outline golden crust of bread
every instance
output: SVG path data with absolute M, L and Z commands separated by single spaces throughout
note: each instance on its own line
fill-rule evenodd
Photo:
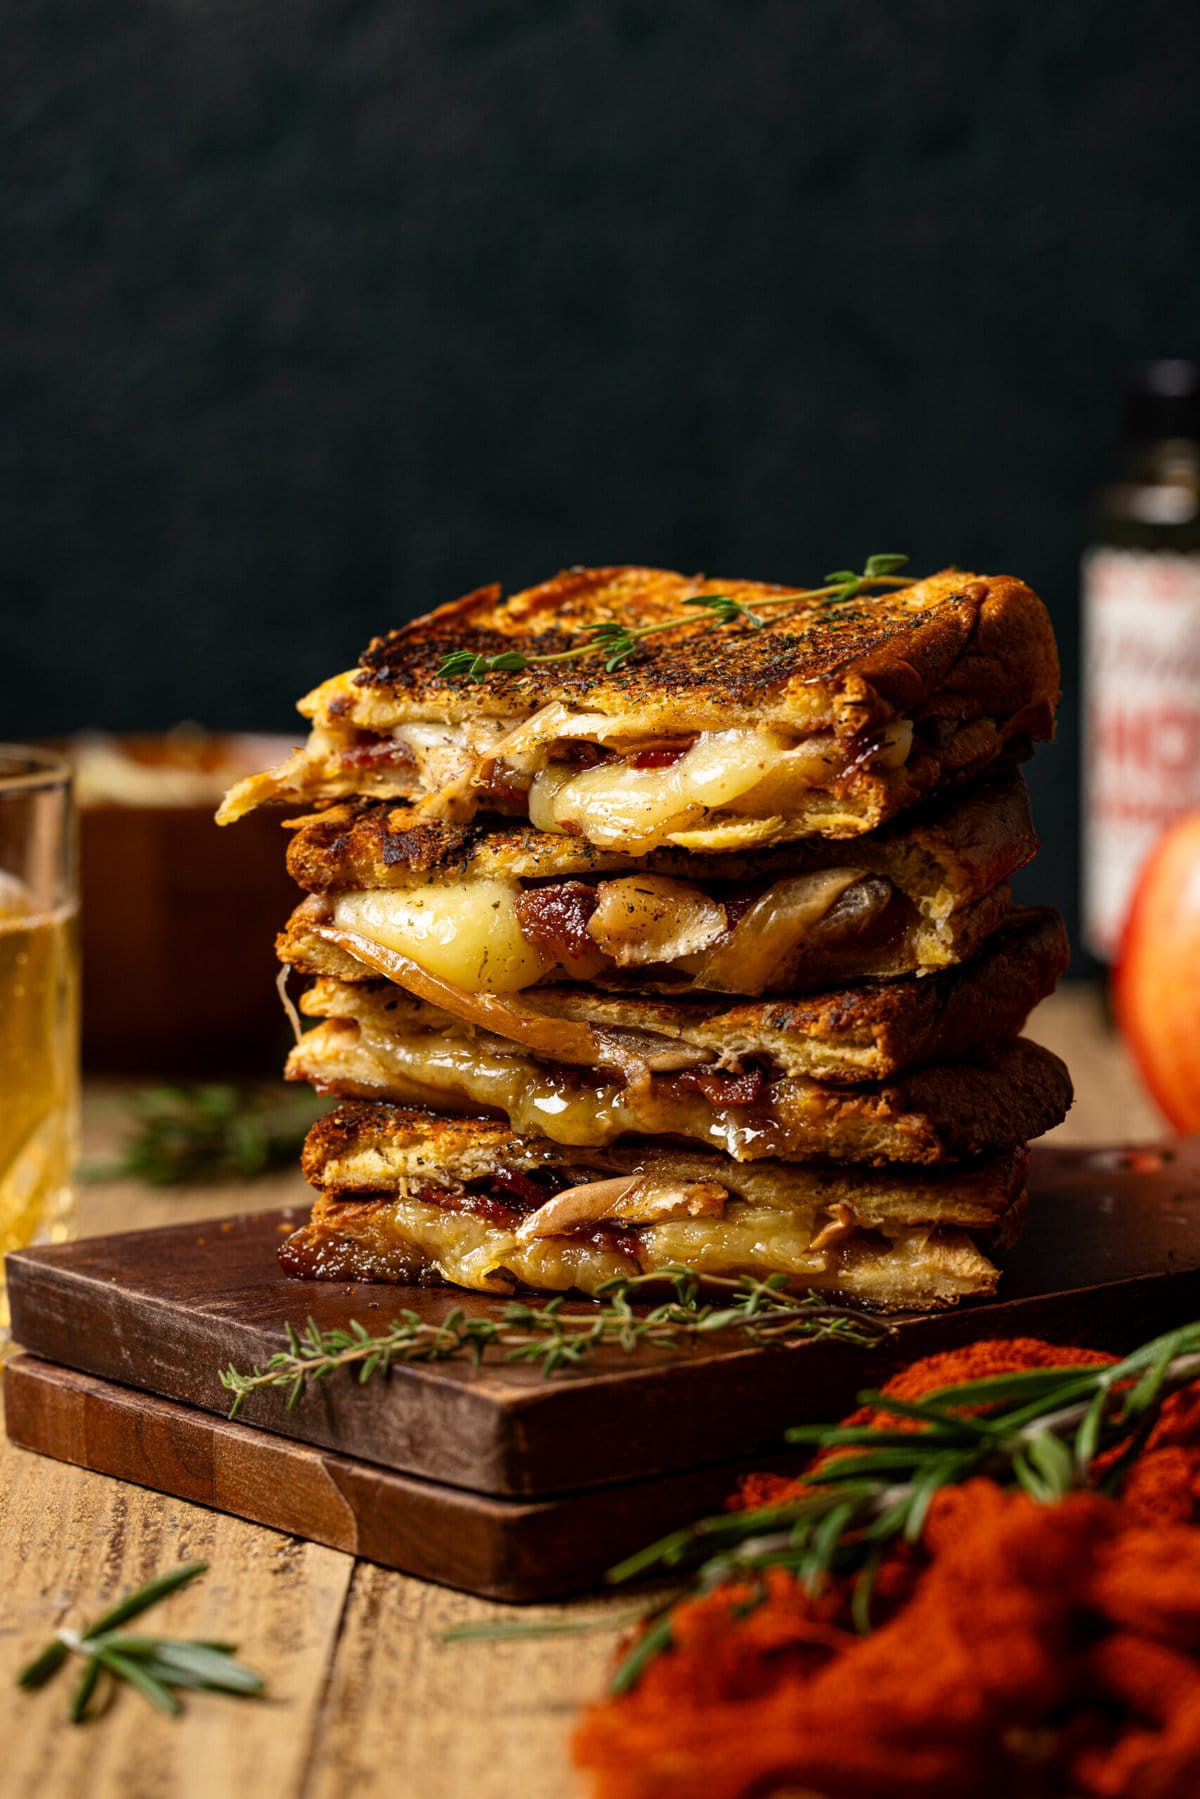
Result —
M 464 826 L 420 818 L 416 808 L 382 802 L 339 805 L 297 821 L 287 854 L 288 870 L 300 886 L 315 892 L 402 886 L 413 880 L 534 879 L 598 876 L 634 869 L 683 879 L 749 881 L 852 862 L 870 871 L 886 874 L 902 891 L 942 913 L 988 893 L 1031 859 L 1038 848 L 1024 782 L 1015 772 L 936 799 L 852 845 L 815 838 L 754 851 L 720 853 L 663 848 L 641 857 L 599 849 L 582 838 L 488 820 Z
M 385 1145 L 394 1186 L 401 1178 L 414 1182 L 442 1177 L 465 1181 L 481 1179 L 503 1163 L 522 1170 L 541 1167 L 556 1153 L 550 1145 L 524 1143 L 506 1124 L 480 1117 L 436 1116 L 422 1110 L 384 1103 L 346 1103 L 321 1116 L 309 1130 L 301 1155 L 301 1171 L 311 1186 L 335 1186 L 332 1170 L 337 1168 L 344 1174 L 349 1159 L 370 1148 L 381 1154 Z M 380 1179 L 374 1186 L 348 1181 L 343 1184 L 368 1191 L 385 1191 L 389 1182 Z
M 835 1292 L 882 1311 L 938 1309 L 994 1292 L 999 1273 L 972 1235 L 958 1228 L 926 1225 L 846 1232 L 829 1248 L 815 1249 L 809 1224 L 768 1208 L 733 1201 L 720 1220 L 694 1219 L 623 1232 L 522 1240 L 484 1219 L 403 1197 L 359 1200 L 325 1192 L 317 1197 L 309 1220 L 280 1246 L 279 1259 L 287 1273 L 302 1278 L 408 1284 L 450 1284 L 502 1295 L 521 1287 L 539 1291 L 595 1293 L 606 1280 L 681 1264 L 711 1276 L 784 1274 L 794 1289 Z M 1016 1238 L 1024 1210 L 1024 1196 L 1019 1194 L 991 1237 L 1006 1244 Z
M 982 1048 L 961 1061 L 918 1068 L 883 1083 L 837 1087 L 789 1076 L 769 1079 L 751 1102 L 714 1099 L 682 1076 L 652 1075 L 638 1088 L 623 1088 L 599 1076 L 574 1069 L 545 1069 L 522 1055 L 494 1058 L 490 1069 L 483 1053 L 467 1051 L 456 1068 L 447 1049 L 448 1072 L 435 1083 L 422 1063 L 414 1065 L 385 1041 L 368 1039 L 353 1020 L 331 1020 L 305 1033 L 288 1058 L 286 1076 L 342 1098 L 375 1098 L 451 1111 L 469 1109 L 505 1118 L 522 1133 L 589 1148 L 631 1137 L 682 1140 L 719 1146 L 736 1159 L 941 1164 L 1004 1152 L 1047 1131 L 1063 1119 L 1073 1097 L 1068 1072 L 1057 1056 L 1024 1038 Z M 432 1144 L 463 1121 L 425 1116 Z
M 736 625 L 714 629 L 700 608 L 695 621 L 649 638 L 610 676 L 599 657 L 490 675 L 482 685 L 438 676 L 439 665 L 453 651 L 490 655 L 514 648 L 535 656 L 576 648 L 589 627 L 616 619 L 638 627 L 663 623 L 700 595 L 721 593 L 748 605 L 796 591 L 776 584 L 713 580 L 635 566 L 572 570 L 505 600 L 496 585 L 478 590 L 372 642 L 355 670 L 324 684 L 300 704 L 303 713 L 320 723 L 383 728 L 413 717 L 451 719 L 478 713 L 523 719 L 551 701 L 614 715 L 637 711 L 656 726 L 678 732 L 738 725 L 833 728 L 843 737 L 916 711 L 937 697 L 942 716 L 994 717 L 1031 736 L 1048 735 L 1060 684 L 1053 630 L 1043 604 L 1027 585 L 1010 576 L 981 577 L 950 569 L 899 590 L 862 596 L 845 609 L 814 600 L 767 616 L 763 630 Z
M 722 1154 L 689 1146 L 624 1142 L 585 1151 L 521 1135 L 486 1119 L 430 1119 L 428 1114 L 385 1103 L 349 1102 L 324 1115 L 309 1131 L 301 1160 L 304 1177 L 318 1190 L 380 1195 L 410 1191 L 425 1182 L 480 1181 L 498 1167 L 524 1172 L 549 1168 L 572 1182 L 637 1172 L 668 1175 L 687 1183 L 718 1182 L 733 1196 L 752 1204 L 787 1209 L 823 1223 L 836 1208 L 851 1207 L 860 1226 L 947 1224 L 985 1231 L 998 1227 L 1024 1188 L 1029 1155 L 1023 1146 L 984 1160 L 935 1169 L 785 1163 L 771 1159 L 742 1164 Z
M 1069 960 L 1068 939 L 1061 917 L 1048 908 L 1014 909 L 970 961 L 925 977 L 860 983 L 805 997 L 734 1003 L 707 996 L 684 1000 L 602 992 L 587 986 L 544 987 L 530 994 L 530 1006 L 547 1016 L 648 1034 L 666 1044 L 684 1044 L 701 1052 L 710 1066 L 737 1070 L 749 1057 L 778 1073 L 843 1084 L 883 1079 L 922 1062 L 951 1060 L 980 1044 L 1018 1035 L 1034 1005 L 1053 991 Z M 324 978 L 302 996 L 301 1009 L 310 1017 L 354 1019 L 376 1041 L 381 1035 L 442 1045 L 455 1038 L 491 1055 L 501 1046 L 495 1037 L 484 1042 L 476 1028 L 386 982 L 347 982 Z

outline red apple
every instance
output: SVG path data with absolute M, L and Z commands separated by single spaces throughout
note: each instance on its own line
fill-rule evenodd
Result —
M 1173 1126 L 1180 1131 L 1200 1131 L 1200 811 L 1181 818 L 1164 835 L 1141 874 L 1118 956 L 1114 993 L 1118 1020 L 1151 1095 Z

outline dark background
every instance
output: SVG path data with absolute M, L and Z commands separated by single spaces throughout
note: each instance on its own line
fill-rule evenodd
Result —
M 1041 753 L 1033 777 L 1045 847 L 1031 888 L 1075 915 L 1077 567 L 1092 489 L 1110 468 L 1119 386 L 1132 359 L 1196 352 L 1199 295 L 1200 8 L 1174 0 L 565 0 L 69 0 L 13 0 L 6 12 L 0 540 L 6 735 L 200 723 L 290 730 L 294 697 L 353 658 L 371 633 L 491 578 L 516 588 L 571 562 L 631 560 L 800 582 L 878 550 L 1026 575 L 1052 605 L 1067 665 L 1061 747 Z

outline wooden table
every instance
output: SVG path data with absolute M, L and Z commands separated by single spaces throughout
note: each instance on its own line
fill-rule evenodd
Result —
M 0 1728 L 6 1793 L 114 1799 L 375 1799 L 562 1799 L 580 1790 L 568 1762 L 567 1740 L 577 1707 L 599 1693 L 614 1640 L 612 1630 L 528 1640 L 444 1645 L 440 1636 L 450 1624 L 512 1614 L 506 1608 L 432 1586 L 226 1516 L 31 1455 L 0 1445 Z M 74 1729 L 65 1722 L 66 1684 L 32 1696 L 13 1690 L 10 1676 L 63 1622 L 88 1618 L 124 1591 L 183 1558 L 208 1559 L 210 1574 L 155 1615 L 155 1629 L 238 1641 L 243 1659 L 269 1677 L 269 1699 L 244 1703 L 201 1694 L 187 1698 L 184 1718 L 165 1720 L 129 1691 L 120 1692 L 110 1714 L 92 1728 Z M 1030 1033 L 1069 1060 L 1077 1089 L 1076 1107 L 1058 1134 L 1064 1142 L 1148 1140 L 1164 1130 L 1104 1020 L 1098 994 L 1070 987 L 1038 1011 Z M 85 1234 L 214 1215 L 305 1199 L 300 1175 L 289 1173 L 242 1185 L 166 1193 L 122 1181 L 84 1188 L 80 1207 Z M 521 1610 L 525 1618 L 618 1618 L 629 1613 L 629 1599 L 599 1598 Z M 96 1089 L 88 1097 L 84 1151 L 110 1143 L 116 1115 L 112 1095 Z

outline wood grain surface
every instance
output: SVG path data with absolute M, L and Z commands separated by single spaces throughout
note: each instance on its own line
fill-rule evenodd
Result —
M 100 1799 L 413 1799 L 580 1799 L 566 1746 L 575 1709 L 600 1691 L 614 1632 L 445 1646 L 440 1636 L 452 1624 L 510 1615 L 508 1608 L 375 1567 L 216 1512 L 32 1455 L 5 1442 L 0 1448 L 0 1710 L 5 1792 Z M 65 1693 L 56 1686 L 32 1696 L 14 1690 L 9 1677 L 61 1621 L 87 1619 L 114 1596 L 181 1558 L 199 1555 L 213 1563 L 210 1575 L 161 1609 L 161 1628 L 237 1639 L 244 1659 L 270 1677 L 270 1698 L 259 1705 L 197 1695 L 177 1722 L 164 1719 L 126 1692 L 97 1726 L 77 1731 L 64 1722 Z M 1156 1138 L 1163 1129 L 1104 1023 L 1098 995 L 1070 988 L 1038 1011 L 1031 1033 L 1067 1058 L 1077 1084 L 1077 1107 L 1055 1139 L 1085 1143 Z M 286 1175 L 243 1186 L 165 1195 L 122 1181 L 84 1191 L 82 1229 L 105 1231 L 303 1200 L 300 1177 Z M 608 1598 L 531 1608 L 522 1617 L 602 1621 L 626 1614 L 627 1601 Z M 110 1142 L 118 1114 L 109 1088 L 90 1105 L 86 1147 L 96 1155 Z
M 540 1500 L 499 1498 L 393 1472 L 366 1461 L 351 1459 L 24 1354 L 11 1358 L 4 1370 L 4 1409 L 9 1438 L 24 1447 L 181 1498 L 209 1505 L 367 1560 L 489 1597 L 518 1601 L 596 1590 L 608 1568 L 655 1537 L 721 1507 L 745 1462 L 732 1462 Z M 765 1469 L 791 1472 L 800 1464 L 801 1451 L 756 1458 Z

